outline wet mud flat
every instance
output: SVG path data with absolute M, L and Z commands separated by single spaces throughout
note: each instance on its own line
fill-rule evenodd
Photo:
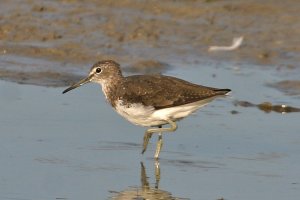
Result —
M 14 1 L 2 0 L 0 10 L 0 75 L 2 79 L 8 79 L 19 82 L 40 85 L 59 86 L 66 85 L 73 81 L 72 76 L 82 72 L 83 68 L 98 60 L 110 58 L 118 61 L 126 67 L 137 64 L 142 67 L 152 65 L 156 66 L 180 64 L 187 65 L 191 62 L 202 63 L 203 57 L 220 60 L 227 60 L 241 62 L 248 62 L 256 64 L 270 65 L 276 68 L 298 68 L 300 50 L 299 45 L 300 16 L 299 15 L 300 3 L 293 0 L 282 1 L 278 0 L 267 0 L 263 2 L 257 0 L 231 1 L 208 0 L 190 1 L 165 1 L 161 2 L 129 0 L 123 1 L 96 1 L 88 0 L 80 1 L 74 0 L 52 1 L 18 0 Z M 245 41 L 242 47 L 237 51 L 208 53 L 207 49 L 212 45 L 230 45 L 232 38 L 244 35 Z M 28 65 L 28 60 L 18 59 L 20 56 L 33 59 L 38 68 Z

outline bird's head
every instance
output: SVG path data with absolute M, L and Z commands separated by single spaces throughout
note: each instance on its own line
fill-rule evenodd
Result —
M 70 87 L 63 91 L 63 93 L 65 93 L 78 87 L 90 82 L 95 82 L 100 84 L 104 84 L 108 81 L 115 79 L 119 77 L 122 77 L 122 74 L 120 69 L 120 65 L 116 62 L 112 60 L 103 60 L 105 61 L 100 61 L 94 64 L 90 70 L 88 77 L 87 77 L 72 85 Z

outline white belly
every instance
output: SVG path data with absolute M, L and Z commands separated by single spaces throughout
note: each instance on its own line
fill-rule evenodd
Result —
M 132 104 L 128 106 L 123 105 L 122 101 L 120 100 L 119 99 L 116 103 L 116 105 L 115 109 L 119 114 L 132 123 L 137 125 L 144 126 L 151 126 L 151 121 L 150 117 L 153 113 L 155 110 L 154 108 L 150 106 L 146 107 L 141 104 Z
M 134 124 L 142 126 L 155 126 L 162 125 L 167 123 L 166 120 L 167 119 L 174 121 L 181 119 L 189 115 L 208 103 L 214 99 L 215 98 L 212 98 L 208 99 L 192 103 L 174 107 L 155 110 L 154 107 L 150 106 L 145 107 L 141 104 L 132 104 L 129 106 L 124 106 L 121 100 L 116 101 L 116 108 L 115 108 L 118 113 L 129 121 Z

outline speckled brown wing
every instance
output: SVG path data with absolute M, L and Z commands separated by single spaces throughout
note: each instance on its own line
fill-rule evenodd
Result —
M 155 109 L 161 109 L 191 103 L 213 97 L 215 96 L 224 95 L 230 91 L 229 89 L 220 89 L 202 86 L 191 83 L 174 77 L 158 75 L 145 75 L 141 76 L 137 75 L 135 76 L 130 76 L 125 78 L 123 85 L 119 87 L 119 92 L 123 98 L 124 103 L 138 103 L 142 102 L 146 106 L 154 106 Z

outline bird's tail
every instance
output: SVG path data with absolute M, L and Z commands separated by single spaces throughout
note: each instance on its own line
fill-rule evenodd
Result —
M 230 92 L 232 91 L 229 89 L 217 89 L 213 91 L 220 93 L 218 94 L 222 95 L 228 95 L 229 91 Z

